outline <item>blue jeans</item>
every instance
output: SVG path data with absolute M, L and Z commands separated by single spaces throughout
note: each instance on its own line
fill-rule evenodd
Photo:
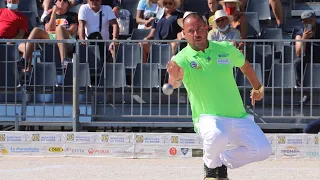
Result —
M 315 120 L 311 122 L 308 124 L 307 125 L 304 129 L 303 132 L 309 134 L 316 134 L 320 132 L 320 118 L 319 120 Z

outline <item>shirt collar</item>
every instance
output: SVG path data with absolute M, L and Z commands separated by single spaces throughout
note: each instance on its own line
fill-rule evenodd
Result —
M 195 50 L 188 44 L 186 48 L 187 52 L 189 55 L 194 57 L 195 56 L 199 54 L 200 52 L 201 54 L 201 51 L 197 51 Z M 206 53 L 211 49 L 213 48 L 214 44 L 212 41 L 208 40 L 209 44 L 208 48 L 206 48 L 204 53 Z

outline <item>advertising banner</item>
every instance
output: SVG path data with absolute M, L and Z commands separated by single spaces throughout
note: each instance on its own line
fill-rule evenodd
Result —
M 135 150 L 134 157 L 137 158 L 167 158 L 169 154 L 169 146 L 167 145 L 135 145 L 134 150 Z
M 31 140 L 30 135 L 25 132 L 8 132 L 2 131 L 4 132 L 0 132 L 0 144 L 11 143 L 17 144 L 24 143 L 29 143 Z
M 64 145 L 60 146 L 55 144 L 47 144 L 49 143 L 41 144 L 36 144 L 32 143 L 28 144 L 15 144 L 10 143 L 6 144 L 0 144 L 0 154 L 5 156 L 9 155 L 14 156 L 65 156 L 64 151 Z
M 65 133 L 61 132 L 27 132 L 28 139 L 29 138 L 30 138 L 32 143 L 42 143 L 40 144 L 46 143 L 53 144 L 51 143 L 65 144 Z
M 67 144 L 72 143 L 96 143 L 100 142 L 100 139 L 98 133 L 76 132 L 78 133 L 65 133 L 66 140 Z
M 133 144 L 134 138 L 134 134 L 132 133 L 99 133 L 99 137 L 98 142 L 110 144 Z
M 202 141 L 200 137 L 196 134 L 170 134 L 170 144 L 173 146 L 181 145 L 183 146 L 187 145 L 189 146 L 193 146 L 202 147 Z
M 135 139 L 134 143 L 137 144 L 153 145 L 160 144 L 169 144 L 169 139 L 170 135 L 168 134 L 159 134 L 161 133 L 156 134 L 150 133 L 152 134 L 142 133 L 138 133 L 136 134 L 135 135 Z

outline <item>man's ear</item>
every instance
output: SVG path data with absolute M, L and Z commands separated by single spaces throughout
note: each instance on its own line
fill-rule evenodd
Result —
M 185 37 L 184 32 L 182 30 L 181 34 L 183 38 Z

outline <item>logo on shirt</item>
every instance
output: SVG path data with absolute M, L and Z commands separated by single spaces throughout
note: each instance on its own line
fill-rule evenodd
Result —
M 230 60 L 228 59 L 218 59 L 217 62 L 219 64 L 230 64 Z
M 196 61 L 191 61 L 190 64 L 191 67 L 198 70 L 201 69 L 201 68 Z
M 229 55 L 226 53 L 221 53 L 223 54 L 218 54 L 218 57 L 221 58 L 227 57 Z
M 56 19 L 56 26 L 62 25 L 63 26 L 66 28 L 70 27 L 69 26 L 69 21 L 68 23 L 67 19 Z

